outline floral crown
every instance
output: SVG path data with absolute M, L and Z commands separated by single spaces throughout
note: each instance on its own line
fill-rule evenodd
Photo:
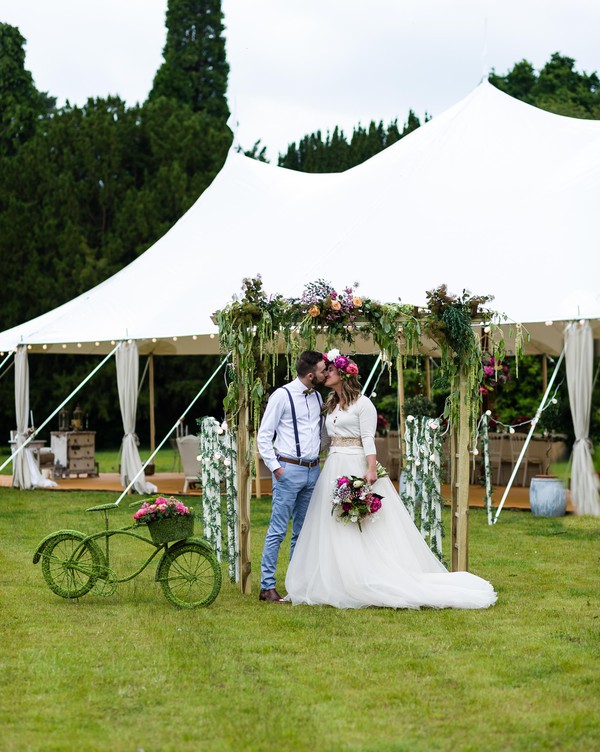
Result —
M 344 378 L 357 377 L 359 373 L 359 369 L 355 363 L 351 361 L 349 357 L 341 354 L 339 350 L 333 349 L 328 352 L 323 354 L 323 358 L 325 362 L 326 366 L 332 365 L 339 370 Z

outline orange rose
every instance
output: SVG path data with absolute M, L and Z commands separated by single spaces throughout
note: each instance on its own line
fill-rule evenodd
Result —
M 333 302 L 332 300 L 331 306 L 332 310 L 339 311 L 341 308 L 341 304 L 338 300 L 334 300 Z
M 308 312 L 311 317 L 316 317 L 320 314 L 320 310 L 317 306 L 313 305 L 309 310 Z
M 352 299 L 353 305 L 353 306 L 357 308 L 362 306 L 363 302 L 361 298 L 359 297 L 355 297 Z

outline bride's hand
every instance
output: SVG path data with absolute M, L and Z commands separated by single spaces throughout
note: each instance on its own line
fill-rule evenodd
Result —
M 365 477 L 365 481 L 371 485 L 377 480 L 377 474 L 376 470 L 370 470 L 369 468 L 365 474 L 364 479 Z

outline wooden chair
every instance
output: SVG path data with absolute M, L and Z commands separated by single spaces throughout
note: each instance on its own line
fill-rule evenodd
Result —
M 200 449 L 199 444 L 199 436 L 188 435 L 181 436 L 176 439 L 178 449 L 183 467 L 184 477 L 184 485 L 182 493 L 187 493 L 188 486 L 193 487 L 200 485 L 199 473 L 200 474 L 201 463 L 198 457 Z

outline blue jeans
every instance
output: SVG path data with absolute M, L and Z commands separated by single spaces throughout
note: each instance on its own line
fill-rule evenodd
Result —
M 296 541 L 301 530 L 312 493 L 320 472 L 319 465 L 309 468 L 282 462 L 284 471 L 279 480 L 273 479 L 272 512 L 268 530 L 265 539 L 261 564 L 261 589 L 267 590 L 274 588 L 276 583 L 275 574 L 280 546 L 286 534 L 290 519 L 292 519 L 292 533 L 290 551 L 290 559 L 292 555 Z

